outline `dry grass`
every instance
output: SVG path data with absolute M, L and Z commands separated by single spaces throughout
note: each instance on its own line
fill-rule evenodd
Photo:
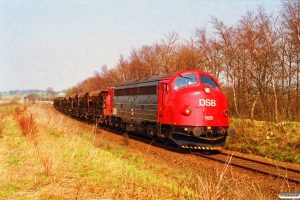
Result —
M 14 109 L 15 109 L 16 103 L 17 102 L 6 102 L 0 101 L 0 138 L 4 137 L 2 135 L 2 133 L 3 131 L 7 121 L 7 118 L 12 114 Z
M 270 199 L 270 194 L 264 191 L 264 187 L 258 184 L 250 183 L 242 177 L 238 179 L 231 177 L 231 168 L 227 165 L 220 171 L 203 168 L 197 171 L 189 170 L 189 163 L 182 163 L 182 165 L 173 165 L 167 160 L 159 159 L 159 155 L 149 155 L 147 150 L 131 151 L 127 148 L 128 138 L 125 134 L 119 141 L 107 140 L 108 136 L 103 130 L 98 134 L 93 134 L 94 128 L 66 117 L 55 111 L 50 104 L 41 104 L 30 107 L 25 111 L 32 113 L 36 120 L 37 129 L 30 140 L 23 136 L 22 131 L 11 117 L 7 118 L 7 123 L 3 131 L 3 136 L 0 140 L 0 199 L 206 199 Z

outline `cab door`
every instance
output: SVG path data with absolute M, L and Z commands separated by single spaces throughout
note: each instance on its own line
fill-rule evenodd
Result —
M 158 105 L 157 112 L 158 110 L 157 117 L 157 121 L 158 123 L 162 123 L 163 119 L 163 84 L 164 84 L 163 82 L 159 82 L 158 85 Z
M 166 81 L 162 82 L 161 81 L 158 85 L 158 122 L 165 124 L 170 124 L 172 121 L 172 106 L 169 101 L 170 93 L 168 86 L 168 82 Z

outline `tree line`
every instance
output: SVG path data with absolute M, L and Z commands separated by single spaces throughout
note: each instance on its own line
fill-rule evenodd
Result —
M 280 12 L 276 15 L 267 13 L 264 7 L 260 6 L 254 11 L 247 11 L 234 26 L 228 26 L 216 18 L 212 18 L 213 31 L 208 31 L 203 28 L 196 29 L 194 34 L 187 39 L 181 39 L 176 32 L 167 33 L 160 41 L 150 45 L 145 45 L 130 52 L 130 56 L 126 59 L 122 54 L 114 68 L 108 69 L 106 65 L 102 66 L 101 72 L 94 72 L 93 76 L 88 78 L 66 91 L 68 96 L 73 93 L 103 89 L 103 90 L 121 81 L 139 78 L 156 74 L 168 73 L 184 69 L 199 69 L 209 72 L 220 81 L 229 100 L 229 105 L 232 117 L 245 118 L 278 122 L 284 120 L 300 120 L 299 95 L 300 79 L 299 75 L 300 67 L 300 0 L 283 0 Z
M 24 99 L 30 101 L 37 101 L 35 100 L 44 101 L 52 101 L 58 94 L 58 92 L 55 92 L 53 88 L 48 86 L 46 90 L 18 90 L 20 89 L 14 90 L 10 90 L 8 93 L 13 97 L 4 97 L 4 99 L 0 90 L 0 99 L 1 101 L 3 97 L 3 100 L 19 100 L 23 98 Z M 65 92 L 67 90 L 64 90 L 61 92 Z M 5 93 L 7 93 L 6 91 Z

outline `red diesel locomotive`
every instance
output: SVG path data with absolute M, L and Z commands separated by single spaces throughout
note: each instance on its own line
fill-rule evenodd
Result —
M 183 148 L 216 150 L 225 145 L 226 137 L 234 135 L 234 130 L 229 127 L 229 115 L 227 99 L 218 82 L 212 75 L 200 70 L 183 70 L 173 73 L 153 76 L 140 79 L 131 80 L 122 82 L 112 87 L 107 91 L 93 91 L 84 95 L 87 99 L 85 104 L 80 103 L 80 99 L 74 100 L 77 104 L 71 107 L 81 109 L 86 119 L 92 121 L 96 121 L 114 127 L 122 131 L 131 132 L 147 135 L 151 138 L 174 143 Z M 54 101 L 54 106 L 59 110 L 67 110 L 62 107 L 61 99 L 57 97 Z M 93 102 L 96 96 L 100 97 L 98 103 Z M 75 112 L 80 117 L 80 110 Z M 93 93 L 94 99 L 88 96 Z M 71 116 L 75 111 L 69 111 Z M 93 108 L 94 103 L 99 106 Z M 71 96 L 78 96 L 76 93 Z M 96 116 L 95 113 L 102 113 Z M 82 105 L 86 105 L 85 109 Z

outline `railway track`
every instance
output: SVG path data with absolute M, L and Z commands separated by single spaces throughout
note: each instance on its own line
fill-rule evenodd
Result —
M 287 181 L 297 183 L 295 184 L 300 184 L 300 170 L 295 169 L 279 165 L 255 160 L 232 154 L 223 152 L 219 152 L 216 154 L 206 154 L 202 152 L 192 152 L 192 154 L 203 157 L 220 162 L 225 163 L 230 165 L 248 170 L 259 173 L 271 176 L 275 178 L 279 178 Z

